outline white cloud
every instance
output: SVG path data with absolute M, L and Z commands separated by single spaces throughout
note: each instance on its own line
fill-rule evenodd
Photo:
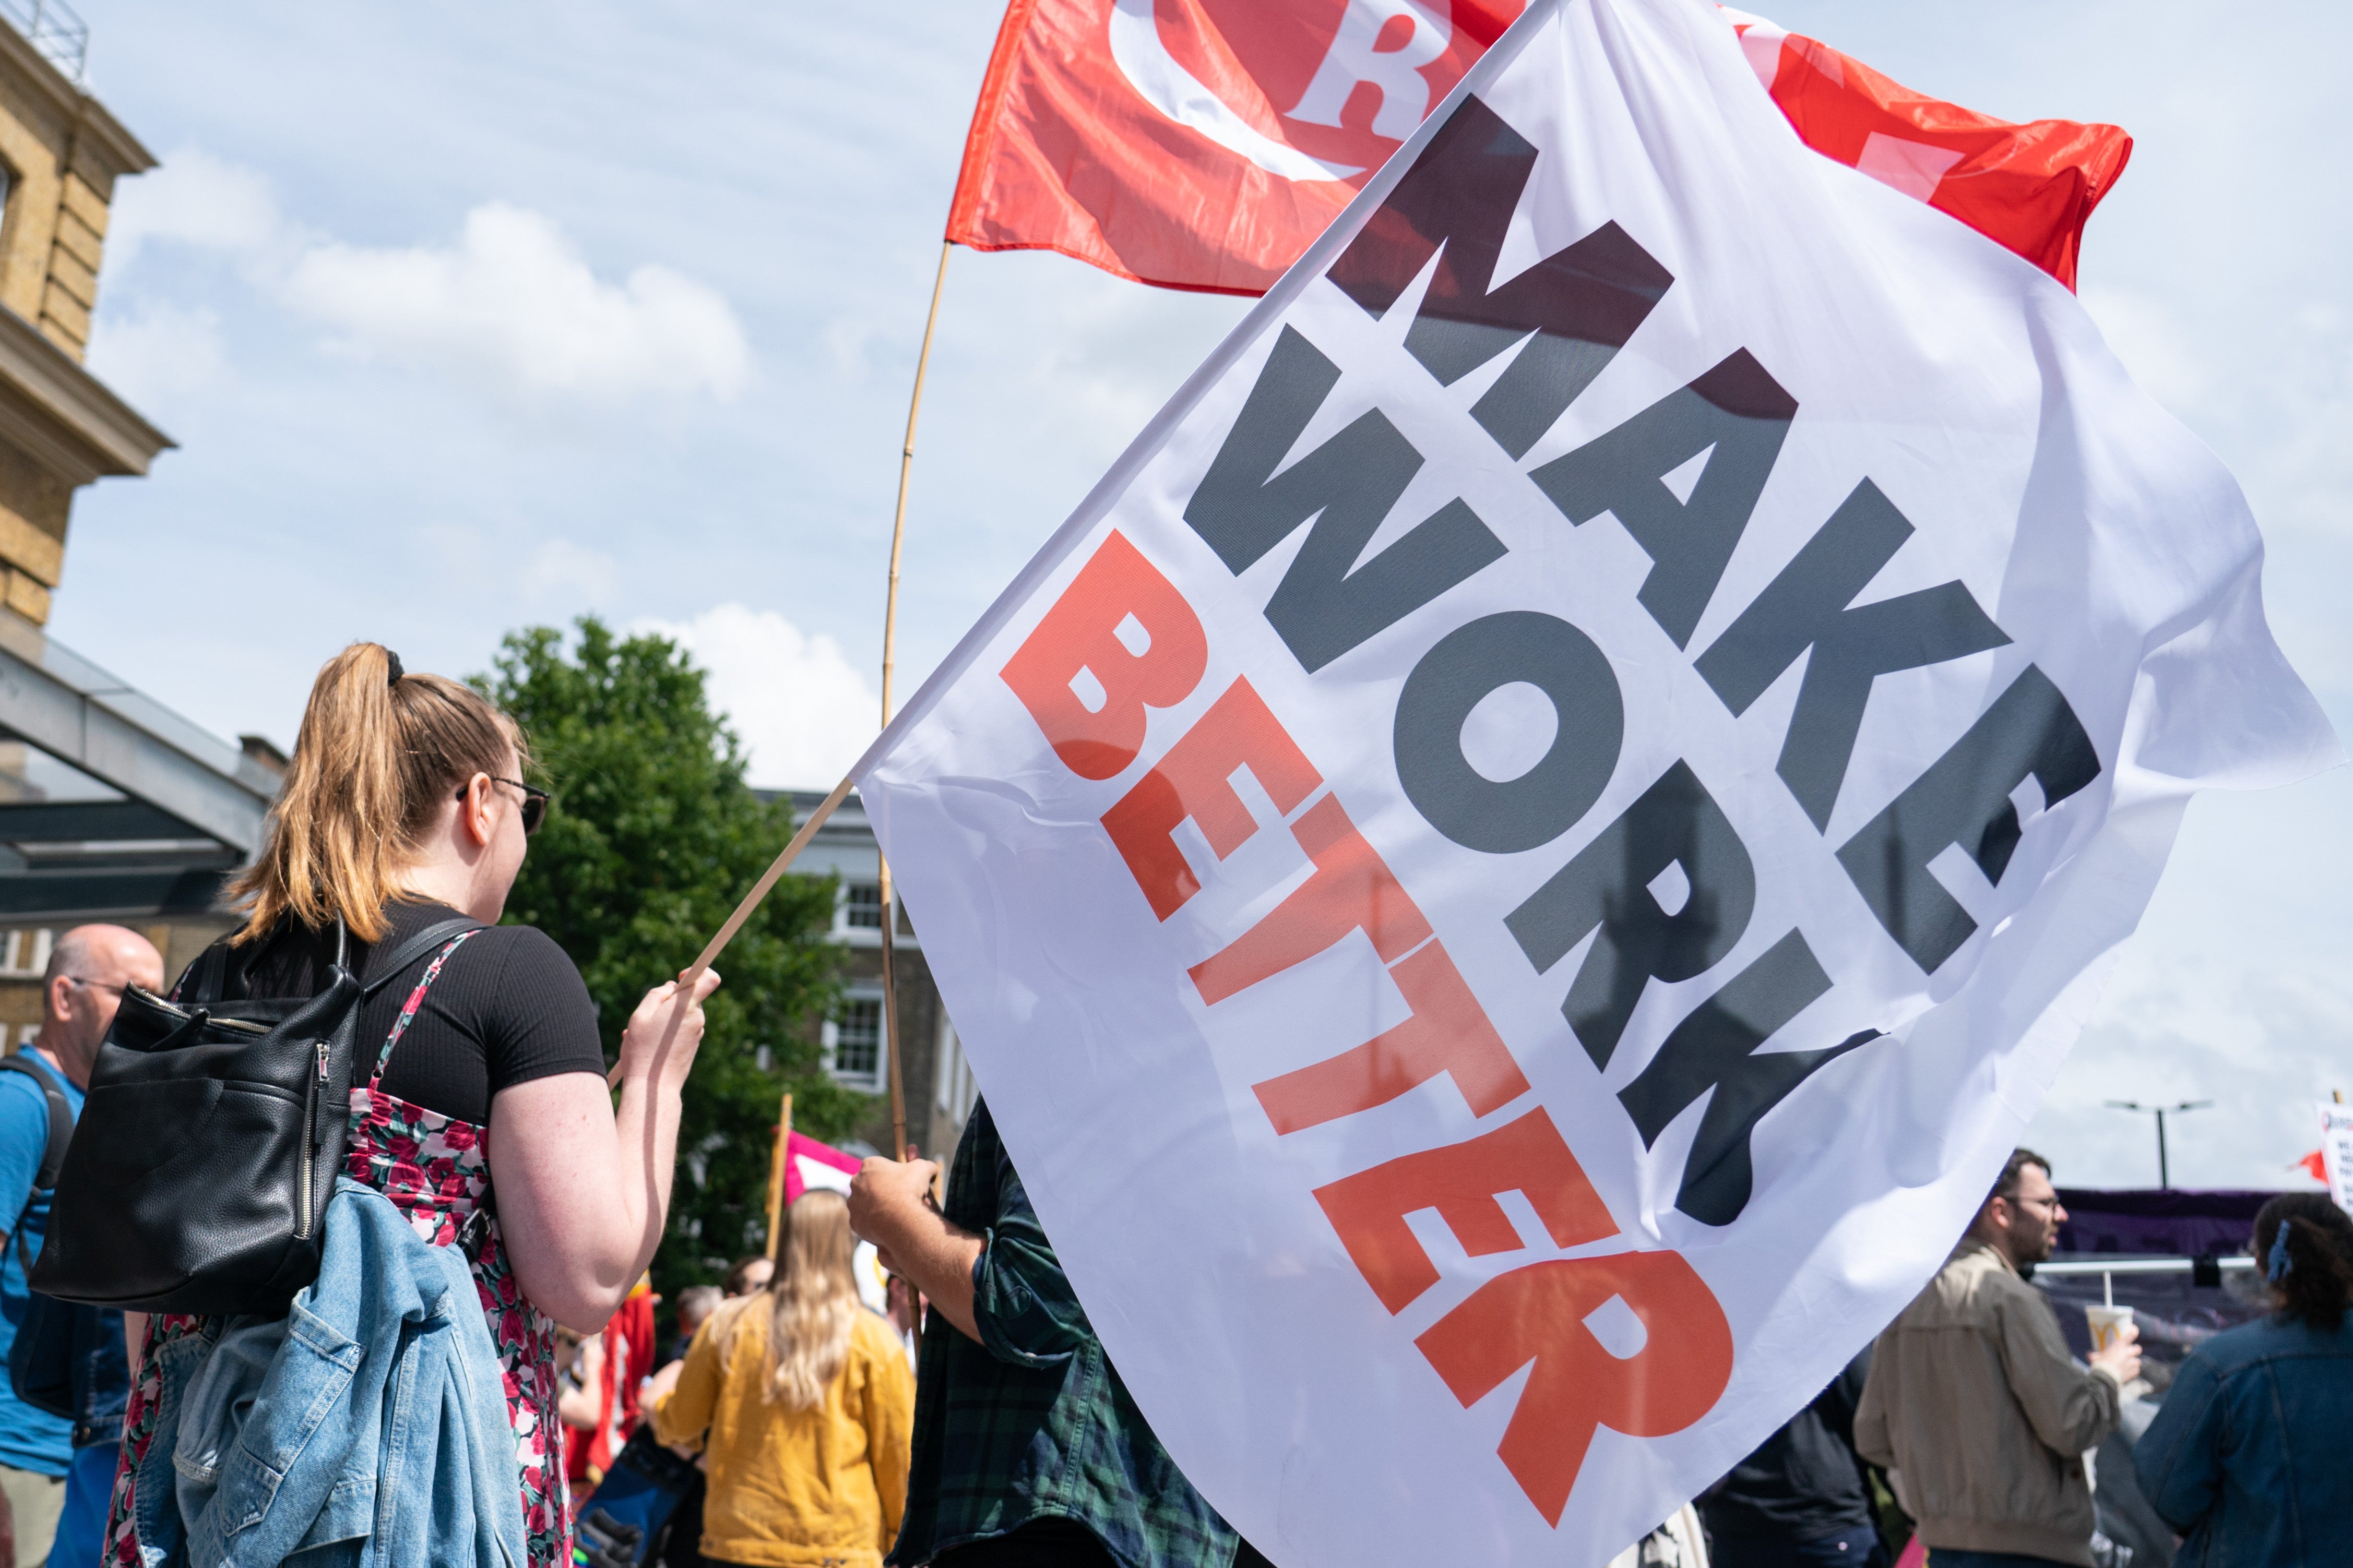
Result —
M 682 622 L 638 620 L 631 630 L 657 632 L 682 645 L 708 672 L 712 706 L 726 713 L 749 756 L 749 776 L 755 784 L 783 787 L 828 787 L 846 773 L 878 731 L 879 697 L 866 675 L 850 665 L 838 642 L 827 636 L 806 634 L 781 615 L 729 602 Z
M 349 245 L 284 218 L 265 176 L 195 149 L 183 149 L 152 175 L 129 184 L 115 212 L 108 258 L 119 276 L 142 250 L 160 243 L 228 256 L 262 296 L 327 332 L 330 347 L 360 359 L 389 361 L 537 400 L 555 397 L 614 405 L 663 395 L 733 399 L 751 384 L 751 356 L 744 332 L 730 302 L 712 288 L 666 266 L 640 265 L 617 283 L 600 279 L 560 225 L 536 211 L 493 200 L 471 208 L 452 244 L 382 247 Z
M 265 256 L 290 239 L 269 180 L 258 171 L 231 163 L 194 147 L 174 151 L 154 172 L 122 184 L 110 210 L 105 259 L 111 277 L 120 278 L 149 242 L 160 240 L 250 258 Z
M 338 346 L 365 356 L 490 376 L 530 395 L 568 394 L 600 401 L 620 401 L 646 392 L 735 396 L 750 380 L 750 355 L 741 326 L 725 299 L 709 287 L 664 266 L 640 266 L 618 286 L 600 279 L 558 226 L 537 213 L 494 201 L 470 210 L 455 246 L 374 248 L 331 242 L 308 247 L 285 278 L 280 295 L 291 309 L 332 331 Z
M 97 318 L 89 352 L 89 366 L 95 374 L 132 402 L 166 418 L 219 387 L 230 374 L 218 313 L 207 307 L 185 308 L 157 302 L 140 304 L 126 311 L 104 312 Z

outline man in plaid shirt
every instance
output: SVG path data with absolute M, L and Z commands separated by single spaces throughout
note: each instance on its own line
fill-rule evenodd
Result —
M 936 1163 L 870 1159 L 853 1184 L 849 1201 L 853 1228 L 930 1299 L 921 1357 L 908 1504 L 890 1563 L 955 1568 L 1248 1568 L 1265 1563 L 1191 1486 L 1160 1444 L 1118 1376 L 1065 1276 L 983 1101 L 975 1107 L 955 1155 L 944 1212 L 929 1201 Z

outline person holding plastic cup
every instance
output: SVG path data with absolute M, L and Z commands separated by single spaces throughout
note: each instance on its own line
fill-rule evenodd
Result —
M 2050 1300 L 2024 1279 L 2023 1268 L 2048 1258 L 2065 1215 L 2043 1157 L 2021 1148 L 2014 1152 L 1943 1269 L 1880 1337 L 1854 1421 L 1855 1447 L 1864 1459 L 1892 1470 L 1899 1500 L 1915 1521 L 1932 1568 L 2005 1568 L 2047 1562 L 2092 1568 L 2095 1517 L 2084 1456 L 2116 1428 L 2125 1389 L 2140 1372 L 2137 1327 L 2121 1323 L 2113 1344 L 2094 1353 L 2088 1370 L 2073 1361 Z

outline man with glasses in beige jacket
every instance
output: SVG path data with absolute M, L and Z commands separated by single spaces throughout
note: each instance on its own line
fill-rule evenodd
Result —
M 1895 1471 L 1904 1507 L 1915 1517 L 1933 1568 L 2001 1568 L 2050 1563 L 2093 1568 L 2094 1505 L 2084 1457 L 2116 1426 L 2124 1389 L 2140 1371 L 2136 1329 L 2126 1324 L 2116 1345 L 2094 1354 L 2088 1371 L 2073 1361 L 2050 1300 L 2024 1279 L 2021 1267 L 2046 1259 L 2065 1215 L 2042 1157 L 2021 1148 L 2012 1152 L 1997 1184 L 1942 1270 L 1880 1337 L 1854 1422 L 1855 1447 L 1865 1459 Z

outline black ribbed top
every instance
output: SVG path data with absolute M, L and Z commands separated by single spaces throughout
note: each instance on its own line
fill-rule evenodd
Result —
M 487 1126 L 491 1098 L 514 1084 L 564 1073 L 606 1071 L 596 1012 L 577 970 L 553 940 L 533 927 L 498 925 L 470 936 L 445 965 L 387 1066 L 380 1087 L 385 1092 L 424 1109 Z M 247 995 L 258 996 L 311 995 L 322 984 L 333 938 L 290 923 L 264 942 L 248 966 Z M 366 1001 L 361 1015 L 353 1066 L 355 1086 L 366 1081 L 386 1037 L 433 955 L 428 952 Z M 385 909 L 392 932 L 375 951 L 388 952 L 431 925 L 462 916 L 460 911 L 438 903 L 400 902 Z M 369 984 L 377 980 L 367 944 L 353 943 L 358 975 Z

